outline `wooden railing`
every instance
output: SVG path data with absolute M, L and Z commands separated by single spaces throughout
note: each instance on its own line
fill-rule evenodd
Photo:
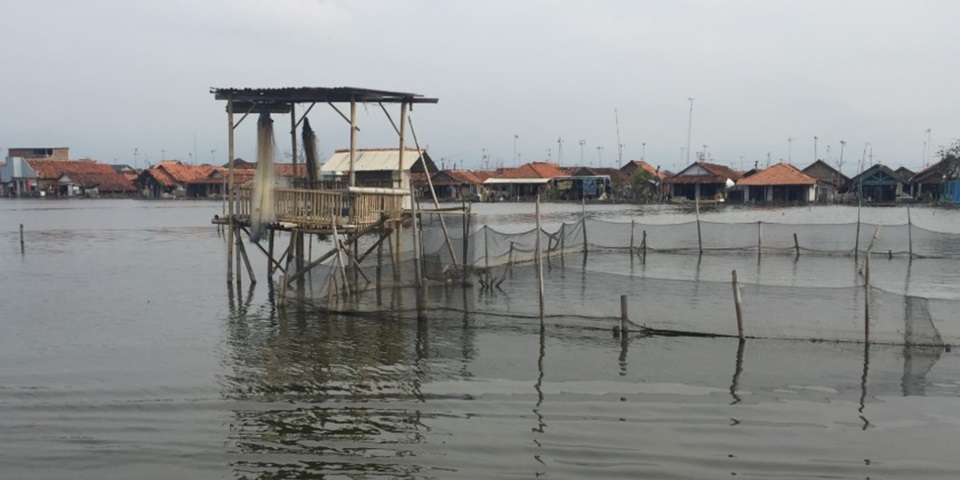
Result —
M 282 188 L 275 188 L 274 192 L 276 221 L 293 223 L 306 228 L 331 228 L 331 219 L 336 219 L 338 227 L 350 225 L 362 228 L 376 222 L 384 213 L 393 218 L 398 218 L 402 214 L 404 192 L 392 189 L 355 188 L 346 190 L 322 190 Z M 240 200 L 238 208 L 238 218 L 249 221 L 251 211 L 252 187 L 242 185 L 240 189 Z

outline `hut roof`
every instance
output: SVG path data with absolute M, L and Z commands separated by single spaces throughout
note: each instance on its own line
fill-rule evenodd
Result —
M 539 179 L 550 179 L 556 177 L 569 175 L 569 171 L 562 168 L 555 164 L 546 162 L 531 162 L 517 167 L 499 169 L 488 178 L 509 179 L 528 179 L 532 178 Z
M 751 176 L 737 181 L 737 186 L 771 186 L 794 185 L 815 185 L 818 180 L 804 173 L 792 165 L 785 163 L 779 163 L 762 170 Z
M 295 87 L 273 88 L 252 88 L 214 87 L 210 91 L 218 101 L 232 99 L 234 112 L 258 111 L 256 112 L 268 111 L 272 113 L 289 113 L 291 103 L 348 103 L 352 101 L 363 103 L 437 103 L 438 99 L 425 97 L 419 94 L 350 87 Z
M 704 162 L 697 162 L 690 165 L 676 174 L 664 178 L 664 183 L 687 184 L 695 184 L 724 183 L 728 180 L 738 181 L 741 177 L 741 174 L 730 168 L 722 165 Z
M 371 148 L 369 149 L 357 149 L 354 161 L 354 171 L 396 171 L 400 163 L 399 148 Z M 350 167 L 350 150 L 344 149 L 337 151 L 325 162 L 320 167 L 320 172 L 348 172 Z M 415 172 L 422 171 L 419 160 L 418 150 L 414 148 L 405 148 L 402 170 Z M 433 173 L 439 171 L 425 150 L 420 150 L 429 171 Z

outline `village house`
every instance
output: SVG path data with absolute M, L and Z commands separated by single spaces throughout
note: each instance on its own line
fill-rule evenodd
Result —
M 737 182 L 737 186 L 743 188 L 743 202 L 770 203 L 774 202 L 785 203 L 803 203 L 815 201 L 817 180 L 811 176 L 805 174 L 795 167 L 787 163 L 779 163 L 762 170 L 746 178 L 742 178 Z
M 955 203 L 960 202 L 960 191 L 957 187 L 960 182 L 960 161 L 949 159 L 944 159 L 916 173 L 909 181 L 909 187 L 913 198 L 922 201 L 951 201 Z
M 177 160 L 163 160 L 141 172 L 137 179 L 136 184 L 142 196 L 149 198 L 164 198 L 187 197 L 193 198 L 209 196 L 208 184 L 202 182 L 217 168 L 207 164 L 199 165 L 184 164 Z
M 812 177 L 817 180 L 816 189 L 816 201 L 823 203 L 833 203 L 838 199 L 839 195 L 846 191 L 848 187 L 850 179 L 824 161 L 819 159 L 803 169 L 801 171 L 805 174 Z
M 52 196 L 61 197 L 82 196 L 125 195 L 134 192 L 133 185 L 123 175 L 118 173 L 109 165 L 88 159 L 76 160 L 69 160 L 69 150 L 65 148 L 12 148 L 0 170 L 0 181 L 3 185 L 3 194 L 11 196 Z
M 851 179 L 851 190 L 863 201 L 871 203 L 891 203 L 901 198 L 904 193 L 905 183 L 895 171 L 882 164 L 875 164 Z
M 491 172 L 479 171 L 457 170 L 442 170 L 431 176 L 431 181 L 438 199 L 449 201 L 460 201 L 464 200 L 473 201 L 484 201 L 482 185 L 484 180 L 490 176 Z
M 707 199 L 722 201 L 726 199 L 726 190 L 734 185 L 741 178 L 741 174 L 726 166 L 704 162 L 697 162 L 688 166 L 676 174 L 664 178 L 663 182 L 669 190 L 670 196 L 676 199 L 694 200 L 698 198 L 702 200 Z
M 492 201 L 515 200 L 526 198 L 532 198 L 538 195 L 546 193 L 555 178 L 568 176 L 568 172 L 555 164 L 546 162 L 531 162 L 514 168 L 502 168 L 495 171 L 490 177 L 483 181 L 483 185 L 488 194 L 487 198 Z
M 396 148 L 369 148 L 355 150 L 353 165 L 356 187 L 388 188 L 401 189 L 406 192 L 410 191 L 412 185 L 422 183 L 414 178 L 418 174 L 435 174 L 438 169 L 426 151 L 405 147 L 402 166 L 400 162 L 400 150 Z M 350 160 L 350 149 L 342 149 L 337 151 L 319 167 L 319 172 L 325 186 L 331 184 L 344 186 L 349 184 Z M 406 209 L 410 207 L 408 198 L 405 202 Z M 426 177 L 422 177 L 422 182 L 426 183 Z

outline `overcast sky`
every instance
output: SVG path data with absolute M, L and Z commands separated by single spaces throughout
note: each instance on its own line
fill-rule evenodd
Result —
M 412 115 L 418 138 L 438 163 L 479 169 L 485 148 L 492 166 L 547 159 L 567 165 L 584 163 L 617 167 L 619 142 L 623 161 L 641 158 L 675 171 L 685 165 L 689 113 L 693 97 L 691 160 L 705 147 L 709 160 L 738 168 L 788 159 L 801 168 L 813 161 L 815 135 L 819 157 L 837 163 L 841 140 L 846 140 L 844 173 L 854 173 L 863 154 L 891 167 L 920 168 L 929 127 L 932 147 L 928 157 L 960 136 L 960 1 L 825 0 L 791 1 L 764 0 L 614 1 L 556 0 L 413 1 L 393 0 L 83 0 L 0 0 L 0 92 L 0 147 L 68 146 L 73 157 L 145 166 L 163 158 L 224 164 L 227 153 L 225 102 L 214 100 L 209 87 L 349 86 L 411 92 L 439 98 L 439 104 L 417 106 Z M 349 145 L 349 128 L 332 109 L 317 107 L 309 114 L 325 156 Z M 360 147 L 396 146 L 397 138 L 378 105 L 360 108 Z M 238 157 L 252 158 L 256 146 L 253 120 L 238 128 Z M 289 152 L 288 117 L 277 118 L 280 150 Z

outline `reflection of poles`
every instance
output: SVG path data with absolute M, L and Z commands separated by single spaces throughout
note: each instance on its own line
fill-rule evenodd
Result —
M 865 406 L 865 402 L 867 394 L 869 363 L 870 344 L 868 342 L 864 344 L 863 363 L 863 369 L 861 379 L 861 395 L 859 401 L 859 406 L 858 411 L 860 414 L 860 418 L 864 423 L 862 429 L 865 430 L 870 426 L 870 422 L 866 419 L 864 414 Z
M 699 203 L 699 184 L 696 185 L 695 200 L 695 206 L 697 227 L 698 241 L 699 253 L 702 257 L 703 251 L 701 228 L 700 214 Z
M 912 224 L 910 204 L 908 202 L 907 206 L 908 228 L 908 244 L 909 262 L 913 263 L 912 262 L 913 253 L 912 242 Z
M 542 234 L 540 212 L 540 195 L 536 196 L 536 231 L 535 248 L 538 285 L 539 311 L 541 325 L 543 325 L 545 315 L 544 292 L 543 268 L 541 238 Z
M 731 381 L 730 392 L 733 399 L 732 405 L 739 404 L 742 400 L 738 393 L 740 379 L 743 369 L 743 361 L 745 345 L 745 340 L 741 337 L 738 341 L 738 345 L 735 364 L 735 370 Z

